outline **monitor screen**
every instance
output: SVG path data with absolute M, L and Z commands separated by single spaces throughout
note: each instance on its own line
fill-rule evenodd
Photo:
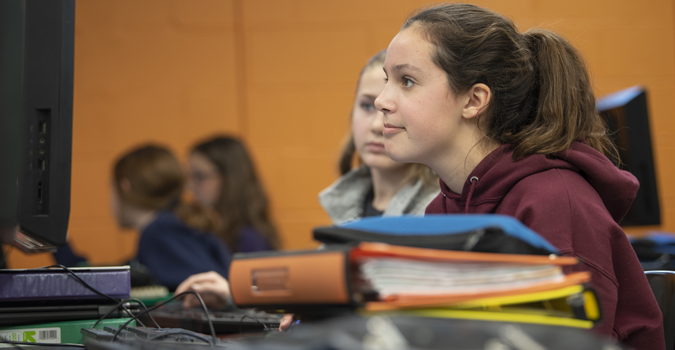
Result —
M 15 111 L 9 122 L 19 131 L 11 135 L 15 146 L 6 148 L 0 160 L 13 166 L 18 164 L 18 170 L 3 174 L 1 186 L 17 188 L 15 198 L 7 199 L 1 214 L 6 225 L 12 223 L 12 215 L 19 230 L 14 235 L 14 244 L 26 250 L 42 250 L 65 244 L 70 210 L 71 141 L 72 132 L 73 70 L 74 42 L 74 0 L 2 0 L 3 71 L 13 66 L 14 74 L 10 76 L 15 82 L 2 90 L 2 100 L 16 99 L 1 108 Z M 12 25 L 5 25 L 8 18 L 12 18 Z M 5 163 L 1 163 L 0 168 L 5 169 Z
M 640 86 L 635 86 L 611 94 L 598 99 L 596 107 L 605 120 L 611 135 L 619 151 L 620 162 L 619 167 L 630 172 L 640 181 L 640 188 L 630 209 L 620 224 L 626 226 L 660 225 L 660 210 L 653 156 L 647 104 L 647 94 L 645 89 Z

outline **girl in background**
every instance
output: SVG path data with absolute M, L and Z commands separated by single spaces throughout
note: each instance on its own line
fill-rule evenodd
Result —
M 111 205 L 118 223 L 123 228 L 137 229 L 141 232 L 137 255 L 134 261 L 147 268 L 155 283 L 161 284 L 173 290 L 190 275 L 213 270 L 226 277 L 229 269 L 230 253 L 222 242 L 215 236 L 206 232 L 214 229 L 214 221 L 207 211 L 197 206 L 181 203 L 180 199 L 185 183 L 184 173 L 174 155 L 166 148 L 153 145 L 149 145 L 136 148 L 122 156 L 114 165 L 111 199 Z
M 514 216 L 547 239 L 565 255 L 579 257 L 582 263 L 572 269 L 592 271 L 592 285 L 598 293 L 603 309 L 603 321 L 595 330 L 599 333 L 613 337 L 637 349 L 664 349 L 662 315 L 633 250 L 618 223 L 626 213 L 638 190 L 637 180 L 629 173 L 620 170 L 606 157 L 615 155 L 616 151 L 595 108 L 595 100 L 589 77 L 580 54 L 562 37 L 547 30 L 529 30 L 521 35 L 509 19 L 483 8 L 466 4 L 446 4 L 422 10 L 408 19 L 389 47 L 384 66 L 388 81 L 384 90 L 374 103 L 384 114 L 385 148 L 392 159 L 402 162 L 421 162 L 431 167 L 441 178 L 441 194 L 427 207 L 427 213 L 495 213 Z
M 232 252 L 252 252 L 278 249 L 280 245 L 278 234 L 269 217 L 268 200 L 244 144 L 236 138 L 224 136 L 218 136 L 200 143 L 193 147 L 189 156 L 190 186 L 196 202 L 205 207 L 213 209 L 218 214 L 219 224 L 215 232 L 227 245 Z
M 382 69 L 387 50 L 382 50 L 370 59 L 361 72 L 351 115 L 351 128 L 349 140 L 342 153 L 339 163 L 341 178 L 319 194 L 319 201 L 331 218 L 334 224 L 339 224 L 369 216 L 391 216 L 407 214 L 422 216 L 427 205 L 438 193 L 438 179 L 427 166 L 420 164 L 399 163 L 391 160 L 385 151 L 383 133 L 383 114 L 375 108 L 374 101 L 384 88 L 385 75 Z M 360 166 L 351 169 L 355 154 L 358 156 Z

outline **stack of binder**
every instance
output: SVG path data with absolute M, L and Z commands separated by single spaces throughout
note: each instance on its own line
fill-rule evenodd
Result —
M 119 308 L 116 302 L 89 289 L 70 273 L 60 268 L 44 269 L 24 269 L 0 270 L 0 340 L 32 343 L 82 343 L 80 329 L 90 327 L 107 313 L 109 317 L 98 324 L 98 328 L 126 322 L 130 317 L 123 309 Z M 98 291 L 115 299 L 129 298 L 130 288 L 129 266 L 122 267 L 82 268 L 70 268 L 71 272 Z M 138 305 L 125 304 L 130 313 L 138 313 Z
M 577 259 L 553 254 L 516 254 L 424 248 L 368 242 L 361 242 L 356 244 L 328 245 L 323 251 L 273 252 L 235 255 L 230 273 L 233 300 L 241 307 L 251 307 L 310 315 L 325 314 L 352 309 L 364 313 L 388 313 L 435 317 L 518 322 L 590 328 L 601 319 L 599 303 L 593 290 L 589 288 L 590 274 L 586 272 L 563 274 L 563 267 L 578 264 Z

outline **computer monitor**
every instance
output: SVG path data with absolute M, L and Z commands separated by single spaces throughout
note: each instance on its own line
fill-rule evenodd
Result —
M 626 226 L 660 225 L 660 210 L 650 132 L 646 90 L 639 85 L 610 94 L 599 99 L 596 104 L 597 109 L 604 118 L 614 141 L 619 151 L 620 162 L 619 167 L 630 172 L 640 181 L 640 186 L 633 204 L 620 224 Z
M 19 167 L 19 149 L 20 139 L 19 135 L 22 109 L 22 56 L 16 53 L 21 52 L 23 27 L 21 19 L 13 14 L 22 9 L 21 3 L 17 1 L 1 1 L 0 7 L 0 53 L 0 90 L 0 241 L 6 243 L 13 241 L 16 222 L 18 190 L 17 183 Z
M 0 187 L 3 193 L 0 203 L 0 219 L 4 226 L 18 227 L 13 236 L 14 244 L 25 250 L 42 250 L 65 244 L 70 210 L 71 146 L 72 126 L 74 34 L 74 0 L 2 0 L 0 4 L 0 29 L 2 60 L 2 109 L 3 129 L 0 136 L 0 143 L 3 147 L 0 157 L 2 173 Z M 10 194 L 7 198 L 4 191 Z

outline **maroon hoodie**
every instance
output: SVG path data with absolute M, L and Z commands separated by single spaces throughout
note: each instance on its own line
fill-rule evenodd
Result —
M 453 193 L 441 179 L 441 193 L 427 206 L 426 213 L 495 213 L 513 216 L 541 235 L 560 250 L 562 255 L 579 257 L 584 262 L 567 271 L 592 271 L 591 284 L 600 298 L 604 321 L 594 329 L 599 333 L 612 336 L 624 343 L 638 349 L 660 350 L 665 348 L 661 313 L 639 262 L 626 236 L 617 223 L 623 218 L 635 197 L 639 184 L 634 176 L 615 167 L 605 156 L 586 144 L 576 142 L 567 150 L 559 153 L 554 157 L 539 155 L 528 156 L 516 162 L 512 161 L 512 149 L 509 144 L 499 147 L 478 164 L 465 183 L 461 195 Z

